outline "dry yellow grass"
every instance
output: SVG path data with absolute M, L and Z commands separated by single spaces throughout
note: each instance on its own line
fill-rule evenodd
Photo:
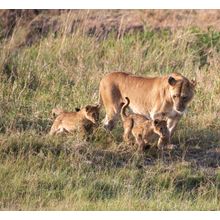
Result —
M 52 34 L 30 47 L 23 47 L 17 50 L 12 50 L 13 44 L 22 32 L 18 30 L 11 40 L 1 42 L 0 67 L 1 71 L 0 82 L 0 208 L 4 210 L 152 210 L 219 210 L 219 182 L 220 178 L 219 167 L 220 156 L 219 147 L 219 134 L 220 90 L 219 65 L 220 33 L 212 29 L 205 31 L 195 28 L 182 29 L 172 32 L 165 30 L 156 31 L 147 28 L 143 33 L 129 34 L 117 39 L 113 33 L 103 40 L 98 40 L 94 37 L 89 37 L 79 30 L 70 35 L 60 31 L 56 36 Z M 175 70 L 188 77 L 197 79 L 197 92 L 187 114 L 182 119 L 175 134 L 174 141 L 180 148 L 172 152 L 165 152 L 164 160 L 160 157 L 160 153 L 156 149 L 152 149 L 144 155 L 139 155 L 132 146 L 127 146 L 122 143 L 122 129 L 120 123 L 112 133 L 108 133 L 100 126 L 87 142 L 76 136 L 59 137 L 51 138 L 47 135 L 52 123 L 51 115 L 51 109 L 57 106 L 69 110 L 88 104 L 96 103 L 98 99 L 98 87 L 100 79 L 107 73 L 115 70 L 131 72 L 138 75 L 163 75 Z M 105 116 L 102 111 L 101 119 Z

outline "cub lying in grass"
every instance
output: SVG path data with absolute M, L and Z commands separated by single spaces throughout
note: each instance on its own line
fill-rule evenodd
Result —
M 93 127 L 98 123 L 99 117 L 99 112 L 100 106 L 98 105 L 95 106 L 89 105 L 86 106 L 80 109 L 78 108 L 74 109 L 77 111 L 73 112 L 68 112 L 61 109 L 60 108 L 51 110 L 54 116 L 58 115 L 57 116 L 52 126 L 49 134 L 52 135 L 67 132 L 67 133 L 71 133 L 75 131 L 78 131 L 85 135 L 91 132 Z
M 152 121 L 144 116 L 139 114 L 132 114 L 126 115 L 126 109 L 129 105 L 130 101 L 128 97 L 126 97 L 126 102 L 122 107 L 121 112 L 121 116 L 123 124 L 124 130 L 124 136 L 123 134 L 124 141 L 128 142 L 131 135 L 131 134 L 135 137 L 136 142 L 139 146 L 140 150 L 144 150 L 146 145 L 152 143 L 155 139 L 159 137 L 157 145 L 160 149 L 169 143 L 169 137 L 170 137 L 168 128 L 167 127 L 167 121 L 163 120 L 156 119 Z
M 66 111 L 61 108 L 53 108 L 52 111 L 52 115 L 54 118 L 62 113 L 68 112 Z M 76 112 L 80 111 L 80 108 L 77 108 L 76 106 L 75 110 Z

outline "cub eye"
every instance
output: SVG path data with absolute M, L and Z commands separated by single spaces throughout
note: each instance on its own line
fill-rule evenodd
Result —
M 182 99 L 185 100 L 187 99 L 187 96 L 183 96 Z
M 177 96 L 178 95 L 173 95 L 174 100 Z

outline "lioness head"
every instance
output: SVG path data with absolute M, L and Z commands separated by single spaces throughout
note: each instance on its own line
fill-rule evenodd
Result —
M 169 137 L 169 131 L 167 127 L 167 122 L 168 121 L 164 120 L 155 119 L 153 122 L 154 128 L 154 132 L 156 133 L 161 137 Z
M 86 118 L 95 124 L 98 122 L 99 118 L 99 114 L 100 106 L 98 105 L 94 106 L 90 105 L 88 105 L 84 107 L 85 115 Z
M 168 78 L 168 83 L 170 87 L 170 95 L 174 105 L 174 109 L 178 112 L 182 113 L 186 109 L 187 105 L 192 99 L 194 95 L 196 82 L 194 81 L 190 81 L 186 78 L 181 75 L 182 74 L 172 73 Z

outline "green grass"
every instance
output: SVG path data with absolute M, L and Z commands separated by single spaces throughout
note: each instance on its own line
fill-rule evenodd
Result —
M 0 45 L 2 50 L 0 57 L 0 168 L 0 210 L 7 210 L 219 210 L 220 188 L 220 171 L 218 167 L 220 162 L 219 141 L 220 122 L 218 118 L 220 110 L 219 96 L 220 92 L 220 79 L 219 74 L 220 62 L 220 33 L 213 30 L 202 31 L 197 28 L 179 30 L 175 32 L 148 30 L 116 39 L 113 34 L 103 40 L 98 40 L 94 37 L 85 36 L 80 31 L 72 35 L 66 35 L 58 34 L 56 38 L 52 35 L 42 40 L 37 44 L 11 51 L 10 42 L 2 41 Z M 52 123 L 51 110 L 56 106 L 69 110 L 91 103 L 97 103 L 99 81 L 107 73 L 115 70 L 131 72 L 138 75 L 146 76 L 167 74 L 173 71 L 177 71 L 188 77 L 197 79 L 197 91 L 194 99 L 189 108 L 187 115 L 182 118 L 174 137 L 174 141 L 180 148 L 172 152 L 165 152 L 163 160 L 160 151 L 152 149 L 143 155 L 138 154 L 135 148 L 122 143 L 122 129 L 120 123 L 112 133 L 107 132 L 100 126 L 88 140 L 82 140 L 77 136 L 49 137 L 48 132 Z M 103 110 L 100 119 L 104 117 Z

